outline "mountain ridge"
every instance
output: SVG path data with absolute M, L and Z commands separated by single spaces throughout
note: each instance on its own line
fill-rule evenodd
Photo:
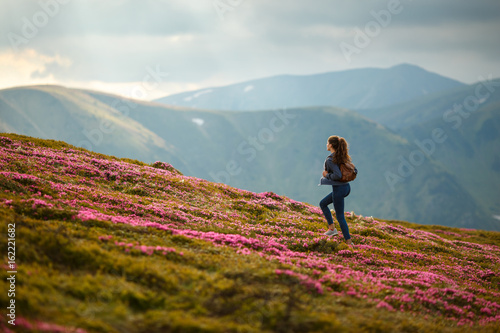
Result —
M 307 75 L 280 75 L 237 83 L 220 87 L 209 87 L 189 92 L 175 94 L 154 100 L 169 105 L 179 105 L 205 109 L 230 110 L 259 110 L 288 107 L 328 106 L 343 107 L 351 109 L 369 108 L 386 106 L 405 101 L 430 93 L 444 90 L 463 85 L 462 83 L 425 70 L 415 65 L 403 64 L 384 69 L 380 68 L 365 68 Z

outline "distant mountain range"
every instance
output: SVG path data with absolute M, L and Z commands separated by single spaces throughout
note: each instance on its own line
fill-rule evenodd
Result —
M 407 64 L 403 64 L 386 69 L 374 68 L 367 68 L 325 73 L 312 75 L 282 75 L 239 83 L 221 87 L 214 87 L 170 95 L 156 100 L 159 103 L 197 108 L 219 110 L 266 110 L 286 107 L 290 108 L 316 106 L 331 106 L 355 109 L 384 107 L 442 91 L 463 86 L 463 83 L 427 71 L 417 66 Z
M 328 136 L 334 134 L 342 135 L 349 141 L 353 158 L 360 172 L 358 179 L 352 183 L 352 192 L 348 199 L 346 208 L 362 214 L 392 219 L 402 219 L 421 223 L 493 230 L 500 230 L 500 223 L 491 216 L 500 214 L 500 137 L 500 106 L 496 101 L 499 95 L 495 88 L 457 128 L 456 114 L 449 114 L 446 122 L 442 115 L 456 103 L 463 103 L 476 87 L 459 84 L 446 92 L 430 93 L 394 107 L 378 108 L 374 106 L 356 111 L 328 106 L 303 107 L 257 111 L 204 110 L 132 100 L 104 93 L 51 86 L 36 86 L 0 90 L 0 131 L 11 132 L 49 139 L 56 139 L 106 154 L 152 162 L 159 160 L 169 162 L 185 174 L 257 192 L 270 191 L 316 205 L 329 189 L 316 186 L 327 154 L 325 143 Z M 383 112 L 393 108 L 394 121 Z M 425 113 L 425 117 L 410 117 Z

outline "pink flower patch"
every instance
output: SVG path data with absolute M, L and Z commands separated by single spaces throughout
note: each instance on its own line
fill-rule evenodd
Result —
M 385 308 L 389 310 L 390 311 L 394 311 L 395 309 L 389 304 L 383 301 L 382 301 L 378 303 L 376 307 L 379 308 Z

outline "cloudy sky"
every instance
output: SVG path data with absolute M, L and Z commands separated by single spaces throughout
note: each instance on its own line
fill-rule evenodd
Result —
M 310 74 L 366 67 L 386 68 L 402 63 L 410 63 L 466 83 L 476 82 L 480 76 L 500 77 L 500 0 L 385 0 L 381 1 L 325 0 L 48 0 L 0 0 L 0 89 L 15 86 L 37 84 L 58 84 L 71 87 L 95 89 L 143 99 L 153 99 L 174 93 L 282 74 Z

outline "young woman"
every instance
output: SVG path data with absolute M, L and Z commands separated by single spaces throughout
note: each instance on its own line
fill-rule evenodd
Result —
M 330 136 L 327 141 L 327 150 L 332 153 L 326 159 L 322 178 L 320 184 L 323 185 L 332 185 L 332 192 L 320 201 L 320 207 L 327 221 L 329 228 L 325 235 L 330 236 L 334 236 L 338 234 L 333 222 L 333 218 L 328 205 L 333 203 L 337 219 L 344 237 L 348 245 L 353 245 L 349 232 L 349 229 L 344 214 L 344 198 L 350 194 L 350 187 L 349 183 L 339 181 L 342 176 L 339 165 L 342 163 L 351 162 L 351 158 L 348 153 L 348 144 L 344 138 L 337 136 Z

